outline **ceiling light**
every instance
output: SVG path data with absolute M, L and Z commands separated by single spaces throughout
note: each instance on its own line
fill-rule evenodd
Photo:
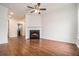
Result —
M 36 13 L 39 11 L 35 10 L 35 14 Z
M 10 11 L 10 15 L 13 15 L 15 13 L 11 12 Z
M 35 13 L 41 12 L 39 10 L 35 10 Z

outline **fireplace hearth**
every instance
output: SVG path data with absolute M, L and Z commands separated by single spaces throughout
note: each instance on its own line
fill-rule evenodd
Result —
M 40 30 L 30 30 L 30 39 L 40 39 Z

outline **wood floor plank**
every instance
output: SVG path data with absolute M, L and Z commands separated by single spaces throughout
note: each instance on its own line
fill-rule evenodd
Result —
M 0 55 L 3 56 L 79 56 L 79 50 L 75 44 L 60 42 L 51 40 L 43 39 L 39 39 L 41 40 L 34 39 L 30 41 L 30 39 L 27 40 L 23 38 L 25 37 L 21 37 L 19 38 L 10 38 L 8 43 L 6 44 L 0 44 Z

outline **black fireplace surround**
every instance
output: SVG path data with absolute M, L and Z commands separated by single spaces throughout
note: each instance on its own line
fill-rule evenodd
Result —
M 40 30 L 30 30 L 30 39 L 40 39 Z

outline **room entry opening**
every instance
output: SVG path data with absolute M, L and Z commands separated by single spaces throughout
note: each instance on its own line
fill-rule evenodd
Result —
M 18 36 L 22 36 L 22 32 L 23 26 L 22 24 L 18 24 L 17 36 L 20 37 Z

